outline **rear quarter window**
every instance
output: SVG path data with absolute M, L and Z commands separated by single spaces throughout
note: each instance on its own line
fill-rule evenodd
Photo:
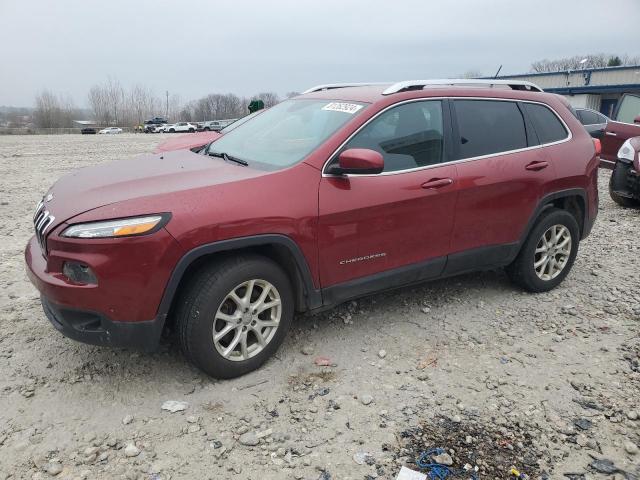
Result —
M 532 123 L 539 140 L 540 144 L 545 144 L 567 139 L 568 133 L 566 129 L 555 113 L 554 113 L 547 107 L 540 104 L 522 103 Z

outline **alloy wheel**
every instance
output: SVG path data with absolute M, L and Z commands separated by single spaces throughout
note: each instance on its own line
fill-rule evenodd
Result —
M 556 224 L 547 229 L 541 237 L 536 247 L 534 258 L 534 268 L 537 275 L 541 280 L 548 281 L 554 279 L 561 273 L 568 263 L 571 254 L 572 242 L 571 234 L 569 230 L 566 226 L 560 224 Z
M 213 340 L 216 349 L 221 356 L 230 361 L 244 361 L 260 353 L 269 343 L 273 338 L 278 328 L 282 314 L 282 306 L 280 294 L 273 284 L 265 280 L 253 279 L 240 284 L 227 294 L 217 310 L 213 324 Z

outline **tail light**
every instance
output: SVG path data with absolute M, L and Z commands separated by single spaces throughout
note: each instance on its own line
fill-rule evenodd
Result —
M 593 141 L 596 153 L 598 156 L 601 154 L 602 147 L 601 146 L 601 141 L 598 139 L 593 139 Z

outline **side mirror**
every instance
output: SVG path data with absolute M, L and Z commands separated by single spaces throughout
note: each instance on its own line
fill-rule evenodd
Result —
M 339 156 L 338 161 L 338 165 L 333 164 L 328 173 L 335 174 L 377 174 L 382 172 L 384 168 L 384 160 L 382 155 L 374 150 L 354 148 L 343 151 Z
M 634 123 L 639 124 L 640 124 L 640 116 L 636 116 L 634 119 Z

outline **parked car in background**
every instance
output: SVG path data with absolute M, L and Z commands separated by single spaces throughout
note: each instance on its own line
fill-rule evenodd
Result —
M 235 129 L 265 110 L 260 110 L 234 121 L 228 125 L 219 132 L 211 131 L 199 131 L 194 134 L 183 135 L 169 139 L 161 143 L 154 149 L 153 153 L 158 153 L 185 149 L 189 149 L 195 151 L 201 149 L 221 136 Z
M 610 196 L 617 204 L 627 207 L 640 208 L 640 136 L 633 137 L 625 141 L 618 152 L 618 158 L 610 179 L 609 188 Z
M 144 121 L 145 125 L 148 124 L 160 125 L 169 123 L 168 122 L 167 119 L 163 117 L 152 117 L 154 118 Z
M 166 124 L 163 124 L 159 125 L 145 125 L 145 133 L 162 133 L 166 127 Z
M 198 130 L 201 131 L 220 131 L 227 126 L 235 122 L 238 119 L 227 119 L 229 120 L 224 120 L 206 121 L 199 125 Z
M 595 110 L 586 108 L 575 108 L 575 113 L 578 118 L 590 135 L 595 138 L 601 138 L 603 135 L 607 125 L 610 119 L 603 114 Z
M 612 119 L 608 122 L 601 140 L 602 149 L 601 158 L 601 166 L 612 169 L 617 165 L 618 153 L 625 141 L 633 137 L 640 136 L 640 95 L 636 94 L 624 94 L 618 103 Z
M 191 123 L 187 122 L 179 122 L 171 125 L 167 125 L 164 129 L 165 132 L 173 133 L 180 132 L 196 132 L 197 126 Z
M 321 85 L 273 107 L 216 140 L 200 155 L 187 150 L 168 152 L 160 162 L 156 154 L 84 168 L 60 179 L 46 192 L 34 215 L 34 234 L 24 254 L 30 279 L 40 292 L 43 308 L 52 325 L 66 336 L 89 344 L 154 349 L 166 325 L 175 331 L 187 358 L 213 377 L 232 378 L 255 370 L 277 351 L 291 325 L 295 312 L 318 311 L 370 293 L 472 271 L 504 267 L 514 283 L 531 292 L 545 292 L 559 285 L 570 272 L 582 240 L 591 232 L 598 210 L 596 145 L 564 101 L 527 82 L 490 80 L 425 80 L 383 85 Z
M 123 132 L 122 128 L 116 127 L 108 127 L 103 129 L 98 132 L 100 134 L 119 134 Z
M 96 134 L 97 132 L 96 128 L 88 127 L 86 127 L 81 129 L 81 134 Z

